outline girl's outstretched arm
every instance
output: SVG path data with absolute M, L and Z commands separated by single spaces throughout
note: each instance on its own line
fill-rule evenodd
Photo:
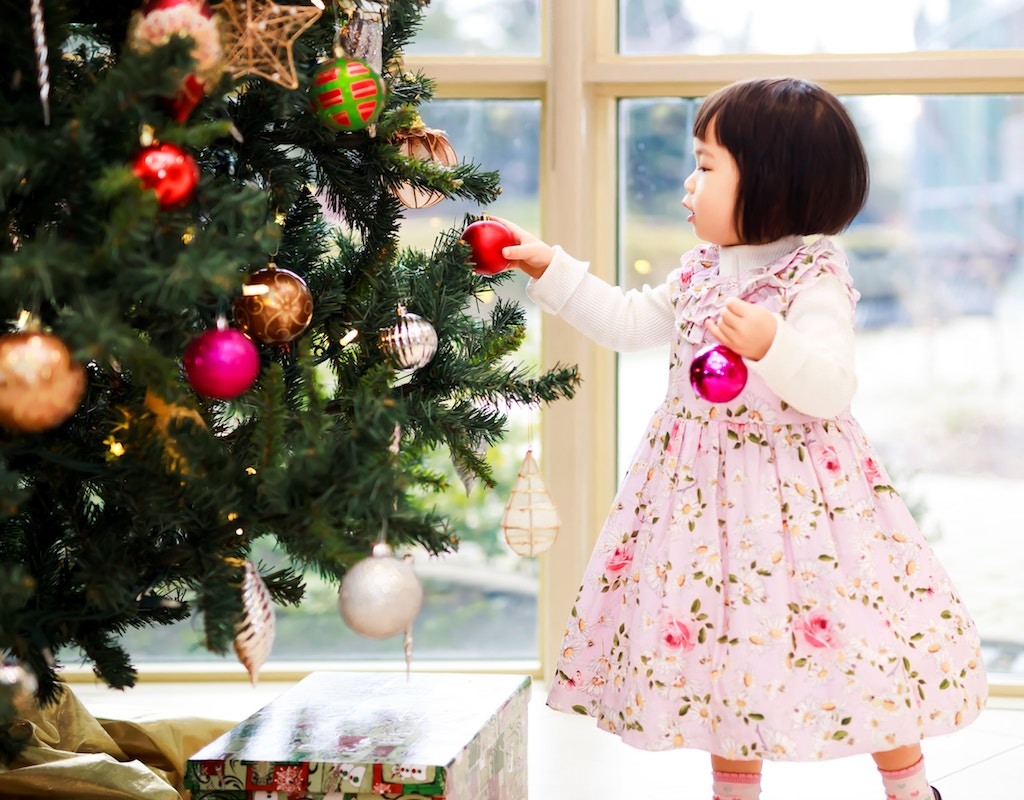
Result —
M 655 288 L 625 291 L 589 274 L 589 265 L 573 258 L 558 246 L 552 247 L 513 223 L 497 217 L 491 217 L 509 227 L 518 243 L 502 251 L 514 268 L 520 269 L 532 277 L 527 289 L 529 297 L 546 312 L 556 314 L 589 338 L 601 345 L 617 351 L 632 351 L 646 349 L 672 341 L 675 331 L 675 320 L 667 282 Z

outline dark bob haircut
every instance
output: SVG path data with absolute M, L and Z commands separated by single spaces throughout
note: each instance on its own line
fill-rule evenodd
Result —
M 813 82 L 791 78 L 745 80 L 725 87 L 708 96 L 699 108 L 694 125 L 694 136 L 705 141 L 714 140 L 728 151 L 737 163 L 739 175 L 735 225 L 743 243 L 766 243 L 788 235 L 837 234 L 848 226 L 864 205 L 868 192 L 869 174 L 867 160 L 858 133 L 846 109 L 834 95 Z

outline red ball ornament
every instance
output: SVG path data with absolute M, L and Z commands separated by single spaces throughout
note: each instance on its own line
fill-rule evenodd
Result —
M 159 204 L 162 209 L 170 209 L 184 205 L 191 199 L 198 184 L 200 175 L 198 167 L 191 155 L 174 144 L 162 143 L 143 148 L 134 159 L 133 170 L 147 188 L 152 189 L 156 192 Z
M 386 99 L 386 90 L 382 77 L 364 60 L 342 57 L 320 64 L 309 87 L 312 107 L 320 121 L 328 127 L 343 131 L 360 131 L 375 123 L 384 107 Z
M 187 346 L 184 353 L 183 362 L 186 378 L 198 394 L 213 398 L 227 400 L 242 394 L 253 384 L 259 372 L 260 366 L 258 350 L 249 338 L 237 330 L 226 328 L 209 330 L 195 337 Z
M 689 376 L 692 388 L 699 397 L 709 402 L 729 402 L 741 393 L 745 386 L 748 375 L 748 369 L 741 356 L 722 344 L 706 346 L 698 351 L 690 365 Z
M 489 219 L 472 222 L 463 232 L 461 238 L 472 250 L 471 262 L 473 271 L 482 275 L 495 275 L 509 268 L 509 262 L 502 254 L 503 248 L 517 243 L 510 229 L 502 223 Z

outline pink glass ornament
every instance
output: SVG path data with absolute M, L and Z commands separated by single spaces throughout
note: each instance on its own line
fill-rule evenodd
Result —
M 199 394 L 213 398 L 226 400 L 240 395 L 250 387 L 259 373 L 260 365 L 258 350 L 249 338 L 237 330 L 227 328 L 209 330 L 197 336 L 187 345 L 183 359 L 185 374 L 188 381 Z
M 745 386 L 748 375 L 747 367 L 740 356 L 724 345 L 716 344 L 703 347 L 698 351 L 690 365 L 689 376 L 694 392 L 701 398 L 709 402 L 729 402 L 741 393 Z

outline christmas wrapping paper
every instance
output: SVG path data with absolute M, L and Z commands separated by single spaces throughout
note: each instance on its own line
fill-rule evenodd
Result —
M 528 677 L 505 675 L 335 673 L 313 673 L 283 695 L 192 756 L 186 767 L 185 786 L 193 791 L 193 800 L 316 800 L 431 799 L 444 800 L 525 800 L 527 795 L 526 768 Z

